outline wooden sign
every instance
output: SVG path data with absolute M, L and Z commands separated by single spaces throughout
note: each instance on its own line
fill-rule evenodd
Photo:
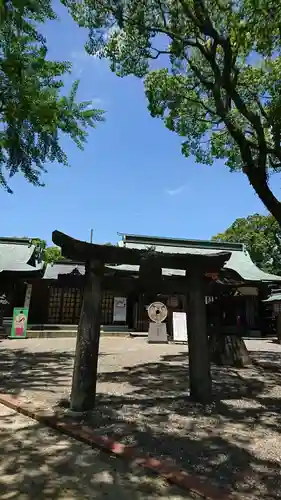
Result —
M 10 338 L 26 338 L 27 332 L 28 310 L 27 308 L 14 308 L 13 312 L 13 316 L 11 332 Z

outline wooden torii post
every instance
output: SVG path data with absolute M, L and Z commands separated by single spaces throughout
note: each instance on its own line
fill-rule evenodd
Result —
M 123 264 L 144 265 L 145 260 L 157 260 L 159 268 L 186 269 L 188 278 L 183 280 L 189 299 L 188 322 L 189 363 L 190 395 L 194 400 L 203 403 L 209 402 L 212 397 L 212 386 L 210 368 L 210 361 L 206 319 L 204 276 L 205 272 L 214 272 L 219 271 L 230 257 L 230 252 L 219 252 L 215 254 L 207 255 L 195 254 L 191 255 L 181 254 L 167 254 L 155 251 L 152 256 L 150 251 L 133 249 L 82 242 L 55 230 L 52 236 L 53 242 L 61 248 L 64 257 L 77 261 L 86 263 L 84 295 L 77 335 L 75 360 L 72 383 L 71 400 L 71 410 L 78 412 L 84 412 L 92 410 L 95 404 L 100 333 L 100 307 L 105 264 Z M 164 282 L 158 277 L 159 288 Z
M 212 382 L 210 368 L 210 358 L 208 337 L 206 315 L 204 276 L 201 270 L 195 268 L 190 272 L 189 281 L 189 295 L 187 316 L 188 320 L 188 333 L 189 365 L 190 395 L 193 400 L 203 403 L 209 403 L 212 399 Z
M 84 294 L 77 335 L 76 351 L 75 358 L 72 382 L 71 399 L 71 410 L 81 412 L 92 410 L 95 406 L 98 360 L 100 335 L 100 306 L 102 293 L 101 282 L 103 276 L 104 266 L 102 262 L 98 260 L 91 260 L 86 263 L 85 281 Z

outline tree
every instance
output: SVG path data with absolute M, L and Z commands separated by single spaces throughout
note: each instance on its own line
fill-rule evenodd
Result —
M 171 0 L 121 0 L 114 2 L 107 0 L 62 0 L 80 26 L 89 28 L 89 39 L 86 48 L 89 53 L 108 58 L 112 69 L 119 77 L 132 74 L 145 79 L 145 88 L 150 113 L 154 117 L 160 117 L 168 128 L 183 138 L 182 151 L 185 156 L 194 155 L 198 162 L 210 164 L 216 159 L 222 159 L 230 169 L 242 171 L 268 210 L 281 225 L 281 204 L 269 187 L 268 180 L 270 173 L 280 171 L 281 161 L 281 85 L 280 72 L 281 68 L 280 39 L 281 10 L 278 2 L 271 0 Z M 153 60 L 157 60 L 157 70 L 153 70 Z
M 64 258 L 62 256 L 61 254 L 61 250 L 59 247 L 55 246 L 49 246 L 51 247 L 47 247 L 44 252 L 43 258 L 46 263 L 53 263 Z
M 60 134 L 66 134 L 82 149 L 87 137 L 87 129 L 103 119 L 103 112 L 93 108 L 91 102 L 76 102 L 79 81 L 74 82 L 69 95 L 64 96 L 60 93 L 63 86 L 62 77 L 71 71 L 71 63 L 51 61 L 47 59 L 47 48 L 45 40 L 38 31 L 38 24 L 57 17 L 51 7 L 51 0 L 0 0 L 0 173 L 0 183 L 8 192 L 12 192 L 8 185 L 6 177 L 21 172 L 27 180 L 36 186 L 42 186 L 41 173 L 45 171 L 45 163 L 54 161 L 67 165 L 67 157 L 60 145 Z
M 264 215 L 254 214 L 244 218 L 240 218 L 234 221 L 232 225 L 222 233 L 220 233 L 212 238 L 215 241 L 235 242 L 244 244 L 252 259 L 256 265 L 265 271 L 275 274 L 281 275 L 281 229 L 275 218 L 271 215 Z
M 32 240 L 32 244 L 35 245 L 38 259 L 42 259 L 46 264 L 49 263 L 53 263 L 57 261 L 57 260 L 61 260 L 65 258 L 61 256 L 61 250 L 60 248 L 56 246 L 52 246 L 48 247 L 47 244 L 46 240 L 42 240 L 38 238 L 36 238 Z

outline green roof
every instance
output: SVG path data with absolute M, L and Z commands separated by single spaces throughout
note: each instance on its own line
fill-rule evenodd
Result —
M 172 253 L 211 255 L 220 252 L 226 251 L 231 252 L 231 256 L 224 266 L 225 269 L 229 269 L 239 274 L 243 280 L 250 282 L 281 282 L 281 276 L 274 275 L 264 272 L 255 265 L 251 259 L 243 244 L 235 243 L 230 243 L 207 241 L 166 238 L 162 238 L 149 236 L 133 235 L 122 234 L 122 241 L 118 244 L 128 248 L 143 249 L 153 246 L 157 252 Z
M 37 264 L 34 258 L 35 246 L 31 245 L 31 241 L 26 238 L 5 238 L 1 237 L 0 240 L 0 272 L 6 271 L 17 272 L 26 272 L 35 271 L 41 269 L 44 263 L 37 265 Z

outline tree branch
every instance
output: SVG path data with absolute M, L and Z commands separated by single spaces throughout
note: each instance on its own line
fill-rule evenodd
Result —
M 179 0 L 180 5 L 181 4 L 184 14 L 199 28 L 200 28 L 200 22 L 191 10 L 189 6 L 185 1 L 186 0 Z
M 217 116 L 217 114 L 216 110 L 213 110 L 205 104 L 202 100 L 198 100 L 193 98 L 190 98 L 185 96 L 187 89 L 182 82 L 178 76 L 175 76 L 176 80 L 177 80 L 179 85 L 182 87 L 183 93 L 185 98 L 191 102 L 192 102 L 201 106 L 212 116 Z M 193 90 L 195 89 L 197 85 L 194 85 L 194 87 L 187 90 Z M 217 120 L 218 125 L 221 121 L 222 120 Z
M 255 96 L 255 100 L 258 106 L 263 117 L 268 121 L 268 117 L 269 118 L 258 96 L 259 95 Z
M 151 50 L 155 51 L 157 53 L 154 55 L 150 55 L 151 59 L 156 60 L 161 55 L 167 55 L 171 53 L 169 51 L 161 50 L 156 49 L 158 48 L 151 47 Z
M 163 22 L 165 29 L 167 29 L 167 21 L 165 16 L 165 12 L 163 7 L 162 2 L 161 0 L 157 0 L 158 6 L 159 4 L 159 9 L 160 9 Z
M 187 59 L 187 61 L 191 69 L 200 82 L 201 83 L 209 90 L 212 90 L 214 85 L 213 82 L 210 81 L 205 78 L 197 67 L 191 60 L 192 59 Z

